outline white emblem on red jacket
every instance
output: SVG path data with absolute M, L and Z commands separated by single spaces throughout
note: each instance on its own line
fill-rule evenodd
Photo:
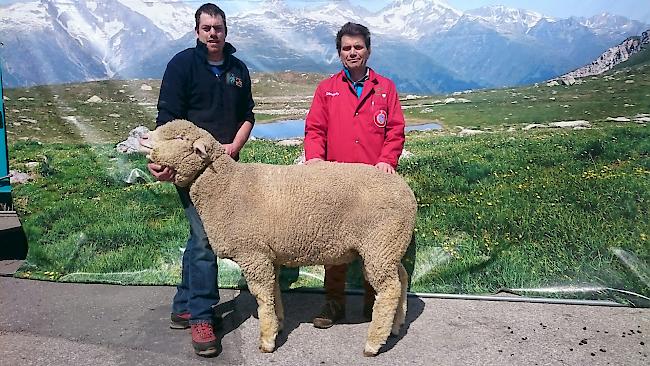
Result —
M 326 91 L 326 96 L 332 96 L 332 97 L 340 95 L 339 94 L 339 92 L 332 92 L 328 91 L 327 93 Z
M 383 110 L 380 110 L 374 114 L 374 122 L 376 126 L 380 128 L 384 128 L 386 126 L 387 118 L 387 112 Z

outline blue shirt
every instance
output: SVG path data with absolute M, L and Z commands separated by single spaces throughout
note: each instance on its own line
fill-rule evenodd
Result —
M 366 74 L 360 80 L 356 81 L 352 81 L 350 73 L 348 69 L 344 67 L 344 71 L 347 78 L 350 83 L 350 84 L 354 89 L 359 99 L 361 95 L 363 90 L 363 86 L 365 81 L 368 80 L 369 74 L 368 68 L 366 68 Z
M 216 76 L 220 76 L 223 71 L 223 61 L 217 63 L 209 61 L 208 62 L 210 68 Z

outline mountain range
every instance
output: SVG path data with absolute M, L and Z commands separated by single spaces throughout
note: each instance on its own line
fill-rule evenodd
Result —
M 335 1 L 304 9 L 292 7 L 280 0 L 264 0 L 253 10 L 227 16 L 229 40 L 239 51 L 235 54 L 247 63 L 251 71 L 303 71 L 331 73 L 341 68 L 334 45 L 336 31 L 347 21 L 359 22 L 368 26 L 372 33 L 372 55 L 368 65 L 395 81 L 400 91 L 428 93 L 447 92 L 470 89 L 522 85 L 550 79 L 590 63 L 608 49 L 649 28 L 648 24 L 615 15 L 601 14 L 586 18 L 575 17 L 558 19 L 527 10 L 495 6 L 461 12 L 440 0 L 396 0 L 375 13 L 353 5 L 346 0 Z M 195 2 L 132 0 L 41 0 L 17 3 L 0 8 L 0 58 L 5 86 L 12 87 L 104 79 L 161 78 L 166 64 L 175 53 L 195 44 L 194 21 Z

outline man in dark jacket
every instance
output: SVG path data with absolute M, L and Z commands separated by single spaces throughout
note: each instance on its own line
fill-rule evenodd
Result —
M 197 39 L 196 47 L 187 49 L 175 55 L 168 64 L 163 77 L 158 104 L 157 127 L 175 119 L 186 119 L 211 133 L 225 148 L 226 152 L 236 160 L 239 152 L 248 139 L 254 123 L 250 75 L 244 63 L 232 55 L 235 51 L 234 47 L 225 41 L 227 30 L 225 13 L 214 4 L 208 3 L 200 6 L 195 15 Z M 197 355 L 210 356 L 217 354 L 217 341 L 213 327 L 213 308 L 219 301 L 216 259 L 209 243 L 200 219 L 189 195 L 189 189 L 176 187 L 190 225 L 190 234 L 182 260 L 182 281 L 177 287 L 177 292 L 173 300 L 170 327 L 176 329 L 191 328 L 192 344 Z M 147 167 L 159 181 L 172 181 L 175 173 L 171 168 L 151 163 Z

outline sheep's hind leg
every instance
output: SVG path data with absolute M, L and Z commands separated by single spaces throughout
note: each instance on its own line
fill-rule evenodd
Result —
M 376 300 L 373 309 L 372 320 L 369 327 L 367 339 L 364 351 L 364 356 L 375 356 L 379 351 L 382 345 L 384 345 L 391 331 L 399 302 L 401 293 L 401 286 L 397 268 L 395 267 L 394 271 L 391 271 L 390 275 L 383 277 L 380 282 L 376 277 L 372 268 L 367 268 L 369 281 L 377 291 Z
M 283 309 L 282 296 L 279 282 L 280 276 L 281 266 L 275 266 L 275 272 L 276 276 L 274 288 L 275 298 L 275 311 L 278 321 L 278 330 L 280 333 L 283 329 L 284 321 L 284 313 Z
M 408 278 L 408 274 L 404 266 L 400 263 L 398 267 L 398 271 L 401 288 L 401 292 L 397 308 L 393 322 L 391 333 L 393 335 L 399 335 L 401 327 L 405 322 L 406 315 L 407 309 L 407 296 Z
M 253 262 L 249 260 L 246 264 L 241 266 L 247 281 L 249 290 L 256 298 L 258 305 L 258 313 L 260 328 L 260 342 L 259 347 L 260 351 L 268 353 L 274 351 L 275 347 L 275 341 L 279 328 L 278 319 L 276 314 L 275 297 L 275 270 L 273 264 L 267 260 L 261 260 Z

